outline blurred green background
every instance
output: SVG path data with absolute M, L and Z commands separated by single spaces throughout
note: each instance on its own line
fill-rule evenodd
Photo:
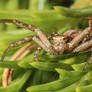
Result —
M 51 10 L 54 8 L 52 7 L 57 5 L 62 6 L 67 6 L 68 7 L 75 1 L 71 0 L 0 0 L 0 10 L 8 10 L 6 11 L 11 10 L 18 10 L 18 9 L 22 10 L 27 9 L 25 10 L 30 10 L 30 12 L 36 11 L 47 10 Z M 5 29 L 3 30 L 9 30 L 13 28 L 17 28 L 13 25 L 14 26 L 9 26 L 8 24 L 8 26 L 4 24 L 3 26 L 1 23 L 0 28 L 1 30 Z
M 85 60 L 86 62 L 90 56 L 90 53 L 77 54 L 71 55 L 70 53 L 59 56 L 53 56 L 53 55 L 49 53 L 45 53 L 44 51 L 41 52 L 38 58 L 39 58 L 39 62 L 34 62 L 34 60 L 33 55 L 35 51 L 33 51 L 20 61 L 16 63 L 12 64 L 9 60 L 9 62 L 3 62 L 5 63 L 0 62 L 0 86 L 1 84 L 1 80 L 3 69 L 6 67 L 14 67 L 18 66 L 18 70 L 16 68 L 13 76 L 13 81 L 10 86 L 6 88 L 0 87 L 0 92 L 91 92 L 92 90 L 92 72 L 90 72 L 92 68 L 88 68 L 90 69 L 86 72 L 86 76 L 85 74 L 82 70 L 85 64 Z M 88 25 L 88 21 L 86 20 L 80 19 L 82 18 L 64 16 L 61 12 L 57 12 L 54 8 L 54 6 L 63 6 L 69 8 L 67 9 L 72 9 L 85 8 L 92 7 L 92 0 L 0 0 L 0 19 L 15 19 L 28 24 L 32 24 L 44 31 L 47 35 L 49 35 L 53 32 L 57 32 L 60 34 L 68 30 L 73 29 L 83 29 L 87 27 Z M 13 42 L 23 39 L 24 37 L 32 35 L 32 36 L 36 35 L 35 33 L 12 24 L 6 23 L 0 23 L 0 57 L 8 46 Z M 6 61 L 20 48 L 24 46 L 25 44 L 23 45 L 13 49 L 9 52 L 5 58 Z M 88 91 L 85 91 L 86 87 Z M 47 84 L 45 86 L 45 83 L 49 83 Z M 44 91 L 40 89 L 42 89 L 43 87 Z M 60 68 L 61 69 L 56 69 L 56 68 Z M 35 44 L 34 42 L 31 43 Z M 87 87 L 84 86 L 88 85 L 87 86 Z M 80 87 L 83 86 L 83 88 Z M 64 67 L 61 66 L 63 65 Z

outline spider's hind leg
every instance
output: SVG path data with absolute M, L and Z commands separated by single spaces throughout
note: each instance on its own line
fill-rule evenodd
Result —
M 86 36 L 92 32 L 92 20 L 89 20 L 89 27 L 87 28 L 76 37 L 69 43 L 68 42 L 69 47 L 69 51 L 71 51 L 78 46 L 78 45 Z

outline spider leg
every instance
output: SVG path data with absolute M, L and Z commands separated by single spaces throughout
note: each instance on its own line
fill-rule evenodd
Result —
M 53 47 L 51 45 L 50 47 L 48 46 L 46 46 L 46 44 L 44 44 L 38 37 L 34 36 L 33 39 L 36 43 L 38 43 L 41 48 L 42 48 L 47 52 L 53 53 L 56 54 L 56 52 L 55 52 Z M 47 44 L 48 45 L 50 44 Z
M 77 47 L 80 41 L 88 35 L 91 31 L 90 27 L 87 28 L 77 36 L 69 43 L 68 42 L 69 50 L 70 51 L 71 51 L 76 47 Z
M 81 44 L 72 51 L 74 53 L 82 52 L 88 49 L 92 46 L 92 40 L 90 40 L 86 42 Z
M 34 36 L 35 37 L 30 36 L 25 38 L 24 39 L 17 42 L 12 43 L 9 47 L 8 45 L 8 47 L 5 51 L 1 58 L 2 62 L 4 59 L 4 58 L 9 51 L 13 48 L 18 46 L 27 42 L 29 42 L 33 40 L 39 44 L 45 51 L 50 52 L 51 52 L 50 47 L 49 49 L 46 45 L 45 46 L 43 42 L 42 44 L 42 41 L 38 38 Z
M 83 18 L 89 20 L 89 26 L 92 30 L 92 17 L 87 17 Z
M 90 51 L 92 51 L 92 48 L 89 47 L 92 47 L 92 40 L 90 40 L 82 44 L 75 48 L 72 52 L 74 53 L 78 53 L 79 52 L 80 53 Z M 90 58 L 88 61 L 87 61 L 83 69 L 84 71 L 88 66 L 88 65 L 92 63 L 92 54 Z
M 81 40 L 87 36 L 92 30 L 92 20 L 90 18 L 89 23 L 89 27 L 87 28 L 76 37 L 68 44 L 69 46 L 69 51 L 72 51 L 76 46 L 77 48 L 77 46 Z
M 80 52 L 78 53 L 83 52 L 92 51 L 92 48 L 89 47 L 92 47 L 92 40 L 90 40 L 82 44 L 75 48 L 72 52 L 75 53 L 77 53 Z M 88 66 L 88 65 L 92 63 L 92 54 L 90 58 L 88 61 L 87 61 L 83 69 L 84 71 Z
M 91 29 L 92 31 L 92 19 L 90 19 L 89 22 L 89 26 Z
M 32 41 L 32 36 L 31 36 L 24 38 L 24 39 L 13 43 L 9 46 L 8 47 L 5 51 L 1 58 L 2 62 L 4 59 L 4 58 L 9 51 L 13 48 L 25 43 L 28 42 Z
M 28 29 L 37 33 L 37 34 L 41 40 L 47 47 L 50 46 L 51 46 L 51 44 L 48 40 L 48 39 L 44 33 L 45 32 L 43 32 L 38 28 L 32 25 L 26 24 L 21 22 L 17 20 L 0 20 L 0 22 L 8 23 L 12 23 L 18 26 L 23 28 Z
M 35 61 L 38 61 L 38 57 L 40 52 L 42 49 L 41 47 L 38 47 L 36 53 L 35 51 L 34 57 Z
M 35 32 L 36 34 L 37 32 L 38 37 L 39 37 L 43 44 L 45 44 L 45 47 L 47 47 L 51 53 L 57 54 L 56 53 L 56 51 L 55 50 L 48 39 L 44 32 L 43 32 L 38 28 L 32 25 L 26 24 L 21 22 L 17 20 L 0 20 L 0 22 L 2 22 L 7 23 L 5 22 L 10 23 L 12 23 L 18 26 L 23 28 L 28 29 Z

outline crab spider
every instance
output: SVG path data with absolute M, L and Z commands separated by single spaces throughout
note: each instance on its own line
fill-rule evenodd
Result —
M 24 39 L 17 42 L 13 43 L 7 48 L 2 56 L 2 61 L 6 55 L 10 50 L 10 49 L 18 46 L 27 42 L 29 42 L 33 40 L 34 41 L 39 45 L 38 48 L 37 52 L 36 50 L 35 58 L 37 61 L 37 57 L 41 50 L 42 49 L 43 49 L 47 52 L 51 53 L 55 55 L 60 55 L 64 53 L 79 53 L 91 50 L 92 45 L 92 41 L 90 36 L 91 36 L 90 34 L 92 30 L 92 19 L 89 19 L 89 27 L 83 30 L 84 31 L 80 30 L 70 30 L 60 35 L 55 33 L 52 35 L 50 37 L 53 43 L 51 43 L 49 39 L 42 30 L 32 25 L 26 24 L 21 22 L 17 20 L 3 19 L 5 20 L 0 20 L 0 22 L 7 23 L 12 23 L 18 26 L 23 28 L 28 29 L 35 32 L 38 36 L 31 36 L 24 38 Z M 85 66 L 86 69 L 88 65 L 90 63 L 92 63 L 92 55 L 91 57 L 88 61 Z

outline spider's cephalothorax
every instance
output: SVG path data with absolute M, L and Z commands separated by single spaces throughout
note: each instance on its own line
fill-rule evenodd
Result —
M 53 37 L 53 46 L 57 52 L 58 54 L 59 55 L 63 53 L 66 48 L 68 48 L 66 42 L 67 39 L 63 36 L 57 36 Z
M 89 22 L 89 27 L 83 30 L 70 30 L 66 32 L 65 31 L 62 35 L 54 34 L 50 36 L 52 39 L 52 43 L 50 42 L 48 38 L 45 34 L 44 32 L 43 32 L 38 28 L 32 25 L 29 25 L 16 20 L 1 20 L 1 22 L 2 22 L 6 23 L 4 22 L 12 23 L 23 28 L 25 28 L 35 32 L 35 34 L 36 32 L 38 36 L 31 36 L 27 37 L 20 41 L 14 43 L 9 46 L 5 52 L 2 57 L 2 61 L 3 60 L 5 56 L 9 51 L 12 48 L 18 46 L 27 42 L 29 42 L 33 40 L 34 41 L 38 44 L 38 50 L 36 52 L 35 57 L 37 60 L 37 57 L 41 49 L 43 49 L 47 52 L 57 55 L 59 55 L 65 53 L 65 52 L 70 53 L 78 53 L 91 50 L 92 48 L 92 39 L 90 39 L 92 36 L 92 35 L 90 35 L 92 32 L 92 20 L 90 17 Z M 90 58 L 85 67 L 87 67 L 89 63 L 91 63 L 92 62 L 92 58 Z

